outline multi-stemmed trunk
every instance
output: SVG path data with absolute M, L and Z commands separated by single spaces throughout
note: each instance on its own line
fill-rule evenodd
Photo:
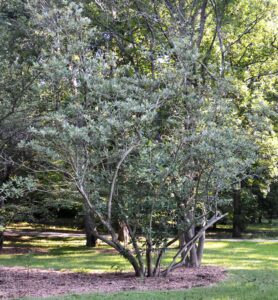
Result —
M 187 240 L 184 240 L 184 244 L 178 251 L 169 265 L 162 270 L 160 270 L 162 258 L 167 250 L 178 238 L 176 237 L 164 244 L 164 246 L 159 250 L 158 255 L 154 255 L 154 250 L 151 241 L 146 241 L 146 258 L 145 263 L 142 256 L 142 252 L 138 244 L 138 238 L 132 232 L 128 223 L 124 225 L 127 227 L 133 250 L 130 250 L 128 246 L 122 244 L 118 239 L 118 237 L 113 230 L 111 235 L 112 239 L 108 239 L 107 236 L 100 235 L 94 227 L 93 234 L 98 238 L 115 249 L 126 259 L 127 259 L 132 266 L 135 272 L 135 276 L 140 277 L 150 277 L 167 276 L 170 272 L 179 267 L 185 266 L 188 257 L 192 256 L 189 267 L 196 267 L 200 266 L 203 253 L 203 249 L 205 240 L 205 231 L 216 222 L 224 217 L 226 214 L 224 215 L 216 215 L 208 221 L 203 227 L 193 234 L 192 230 L 190 234 L 191 238 L 189 240 L 189 234 L 187 234 Z M 179 256 L 180 260 L 176 262 Z M 194 249 L 194 252 L 191 250 Z
M 201 265 L 205 240 L 205 232 L 204 232 L 192 247 L 188 254 L 186 250 L 182 250 L 181 256 L 185 261 L 184 265 L 191 268 L 200 267 Z M 193 229 L 191 229 L 191 230 L 185 233 L 180 234 L 179 239 L 179 245 L 180 249 L 181 249 L 194 238 L 195 234 L 195 232 L 193 235 Z
M 142 249 L 139 244 L 141 239 L 136 232 L 135 228 L 132 228 L 127 218 L 120 223 L 126 230 L 130 238 L 130 246 L 126 243 L 122 244 L 119 240 L 119 236 L 117 230 L 113 224 L 111 216 L 111 209 L 112 201 L 109 201 L 109 206 L 107 217 L 98 211 L 94 205 L 89 199 L 88 195 L 82 185 L 77 185 L 77 187 L 84 200 L 84 208 L 99 220 L 110 235 L 110 238 L 102 234 L 97 230 L 96 226 L 92 226 L 92 232 L 94 236 L 113 248 L 126 259 L 127 259 L 132 266 L 135 272 L 135 276 L 144 277 L 167 276 L 172 270 L 185 265 L 186 259 L 190 252 L 192 253 L 192 258 L 191 262 L 193 267 L 199 266 L 203 251 L 205 231 L 216 222 L 225 216 L 218 213 L 209 220 L 195 233 L 194 222 L 191 222 L 191 227 L 187 231 L 185 237 L 185 243 L 177 252 L 168 266 L 164 270 L 160 271 L 161 261 L 166 251 L 172 244 L 178 240 L 178 236 L 169 241 L 166 241 L 158 251 L 157 256 L 154 256 L 154 250 L 151 235 L 146 238 L 146 262 L 144 262 Z M 194 215 L 192 212 L 192 219 Z M 176 260 L 180 258 L 178 262 Z M 198 247 L 196 246 L 198 242 Z
M 189 242 L 187 242 L 182 246 L 180 246 L 179 251 L 176 253 L 171 262 L 168 266 L 161 274 L 167 276 L 169 273 L 175 269 L 186 265 L 187 258 L 190 253 L 191 250 L 195 247 L 197 247 L 197 254 L 199 254 L 199 261 L 202 257 L 204 244 L 205 234 L 206 230 L 210 227 L 215 223 L 225 217 L 228 214 L 221 215 L 217 212 L 211 219 L 207 221 L 205 225 L 196 233 L 195 234 Z M 180 261 L 177 261 L 179 257 L 180 257 Z M 196 246 L 197 244 L 198 242 L 198 247 Z M 200 265 L 200 260 L 199 263 Z

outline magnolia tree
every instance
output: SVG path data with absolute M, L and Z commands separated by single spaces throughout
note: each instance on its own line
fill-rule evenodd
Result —
M 204 67 L 199 63 L 197 50 L 188 47 L 189 42 L 184 38 L 173 40 L 173 46 L 157 64 L 157 76 L 138 76 L 131 66 L 117 67 L 115 53 L 106 49 L 97 52 L 93 46 L 101 34 L 96 27 L 91 26 L 89 19 L 83 17 L 81 7 L 74 4 L 67 4 L 61 9 L 42 5 L 33 12 L 38 34 L 45 38 L 47 46 L 41 60 L 36 66 L 42 73 L 37 85 L 42 100 L 57 99 L 55 111 L 47 112 L 31 130 L 32 139 L 25 144 L 45 157 L 52 171 L 61 172 L 80 194 L 84 202 L 84 206 L 93 218 L 93 232 L 96 237 L 117 250 L 133 266 L 136 276 L 152 276 L 167 275 L 174 269 L 181 266 L 199 266 L 201 262 L 206 229 L 225 216 L 217 209 L 222 194 L 230 189 L 249 173 L 249 168 L 256 158 L 256 148 L 235 117 L 236 109 L 228 95 L 233 88 L 229 82 L 207 70 L 206 77 L 198 75 Z M 178 241 L 180 246 L 170 263 L 166 264 L 163 260 L 166 250 Z M 129 237 L 124 244 L 120 242 L 117 232 L 117 223 L 125 227 Z

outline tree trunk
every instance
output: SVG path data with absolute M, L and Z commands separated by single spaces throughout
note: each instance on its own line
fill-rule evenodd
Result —
M 143 266 L 140 266 L 137 260 L 131 252 L 125 248 L 118 242 L 111 242 L 113 243 L 112 247 L 114 247 L 122 256 L 128 260 L 131 265 L 132 265 L 135 272 L 135 276 L 138 277 L 144 277 L 144 271 Z
M 129 233 L 128 228 L 125 223 L 119 222 L 119 227 L 117 231 L 118 235 L 118 239 L 120 242 L 124 242 L 124 245 L 127 246 L 129 242 Z
M 195 245 L 194 245 L 190 251 L 189 255 L 188 256 L 185 261 L 185 266 L 194 268 L 199 266 L 197 251 L 197 249 Z M 195 229 L 193 228 L 191 228 L 188 232 L 184 233 L 181 234 L 179 239 L 180 243 L 180 248 L 183 248 L 185 244 L 186 243 L 187 243 L 194 237 L 195 233 Z M 184 260 L 186 253 L 185 249 L 181 254 L 181 256 Z
M 2 250 L 4 241 L 4 232 L 2 231 L 0 231 L 0 252 Z
M 179 234 L 179 248 L 182 249 L 184 247 L 185 243 L 185 233 L 183 232 Z M 186 252 L 185 250 L 181 252 L 181 257 L 184 258 L 185 258 Z
M 196 245 L 194 245 L 190 251 L 189 258 L 187 262 L 187 266 L 191 268 L 194 268 L 199 266 L 198 261 Z M 185 239 L 187 243 L 195 236 L 195 231 L 196 230 L 192 229 L 185 235 Z
M 217 213 L 209 220 L 206 223 L 195 235 L 192 239 L 181 248 L 180 249 L 173 258 L 171 262 L 166 269 L 163 270 L 161 274 L 166 277 L 170 272 L 179 267 L 185 266 L 184 265 L 184 258 L 182 258 L 177 263 L 177 259 L 181 254 L 183 250 L 186 250 L 187 254 L 192 248 L 192 247 L 196 245 L 196 243 L 201 237 L 209 227 L 210 227 L 216 222 L 224 218 L 229 213 L 225 213 L 224 215 Z
M 261 211 L 259 214 L 258 221 L 259 224 L 262 224 L 262 220 L 263 216 Z
M 202 266 L 201 265 L 203 254 L 204 247 L 205 241 L 205 231 L 199 239 L 197 248 L 197 252 L 198 266 Z
M 5 220 L 0 217 L 0 250 L 2 250 L 4 242 L 4 226 Z M 0 196 L 0 212 L 3 208 L 4 210 L 4 197 L 2 196 Z M 2 211 L 1 213 L 3 213 Z
M 241 238 L 242 230 L 241 231 L 242 226 L 241 221 L 242 223 L 241 212 L 241 186 L 240 186 L 236 189 L 234 189 L 233 194 L 233 229 L 232 236 L 235 238 Z
M 88 211 L 85 211 L 84 220 L 85 225 L 86 241 L 86 246 L 89 247 L 96 247 L 97 243 L 97 239 L 93 233 L 94 227 L 95 226 L 93 221 L 92 217 Z
M 147 271 L 147 275 L 148 277 L 152 277 L 153 276 L 152 259 L 152 245 L 150 241 L 147 241 L 146 256 Z

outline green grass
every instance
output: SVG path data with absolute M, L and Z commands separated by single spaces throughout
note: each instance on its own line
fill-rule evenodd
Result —
M 259 300 L 278 299 L 278 244 L 273 242 L 258 243 L 248 242 L 241 242 L 237 243 L 227 242 L 207 242 L 206 253 L 204 259 L 204 264 L 215 264 L 227 267 L 229 271 L 229 276 L 227 280 L 214 286 L 203 288 L 194 288 L 190 290 L 182 291 L 146 292 L 124 292 L 107 295 L 102 294 L 96 295 L 92 294 L 88 295 L 73 295 L 62 298 L 50 298 L 53 299 L 62 299 L 66 300 L 81 299 L 93 299 L 98 300 L 102 299 L 107 300 L 112 299 L 116 300 L 127 299 L 133 300 L 152 299 L 159 299 L 164 300 L 173 299 L 182 300 L 186 299 L 199 300 L 203 299 L 214 300 L 234 299 Z
M 244 299 L 248 300 L 259 299 L 278 299 L 278 243 L 269 241 L 260 243 L 248 241 L 246 242 L 207 242 L 204 257 L 204 264 L 224 266 L 229 270 L 229 275 L 227 280 L 211 287 L 201 288 L 194 288 L 190 290 L 183 291 L 147 292 L 124 292 L 107 295 L 102 294 L 76 295 L 49 299 L 62 299 L 66 300 L 79 299 L 129 299 L 133 300 L 138 299 L 216 299 Z M 22 237 L 17 241 L 10 242 L 11 245 L 28 247 L 38 247 L 41 249 L 47 249 L 49 253 L 37 254 L 24 254 L 10 255 L 2 254 L 0 257 L 0 265 L 9 266 L 21 266 L 43 268 L 50 268 L 58 270 L 68 269 L 87 272 L 91 271 L 98 272 L 104 272 L 124 270 L 130 269 L 128 264 L 122 257 L 109 253 L 109 248 L 103 245 L 96 249 L 89 249 L 83 246 L 84 240 L 76 238 L 48 238 L 41 239 L 34 237 Z M 174 251 L 169 251 L 166 260 L 169 260 Z
M 21 230 L 26 231 L 31 230 L 31 231 L 35 230 L 40 231 L 50 231 L 69 232 L 80 232 L 80 230 L 75 227 L 62 226 L 58 225 L 53 225 L 39 224 L 23 222 L 19 222 L 17 223 L 12 223 L 7 226 L 6 229 L 15 230 Z
M 238 299 L 241 300 L 278 300 L 278 290 L 277 286 L 278 282 L 277 277 L 277 272 L 255 271 L 251 272 L 251 271 L 242 270 L 235 272 L 236 271 L 231 272 L 229 280 L 223 283 L 218 284 L 214 286 L 203 288 L 194 288 L 189 290 L 181 291 L 148 292 L 128 292 L 116 293 L 108 295 L 103 294 L 93 295 L 95 294 L 85 295 L 73 295 L 65 297 L 53 298 L 48 298 L 54 300 L 60 299 L 67 300 L 80 299 L 85 300 L 89 299 L 100 300 L 120 300 L 124 299 L 133 300 L 141 300 L 145 299 L 160 300 L 224 300 Z
M 262 220 L 264 221 L 260 224 L 249 224 L 246 228 L 242 234 L 242 238 L 247 239 L 254 239 L 252 238 L 261 239 L 278 239 L 278 220 L 273 220 L 271 224 L 266 220 Z M 221 238 L 223 239 L 228 238 L 232 238 L 232 224 L 217 224 L 217 229 L 215 230 L 209 230 L 207 233 L 207 237 L 210 238 Z
M 69 270 L 86 272 L 95 271 L 99 272 L 102 271 L 111 271 L 117 263 L 119 267 L 127 268 L 127 263 L 120 256 L 112 255 L 106 250 L 110 250 L 105 246 L 101 245 L 96 249 L 91 249 L 84 246 L 84 240 L 80 238 L 50 238 L 22 237 L 19 241 L 6 243 L 7 246 L 13 245 L 33 249 L 39 248 L 39 250 L 46 250 L 49 252 L 35 254 L 31 253 L 25 254 L 14 254 L 10 255 L 2 254 L 0 257 L 0 265 L 11 266 L 21 266 L 39 268 L 50 268 L 56 270 L 71 269 Z
M 276 233 L 276 237 L 278 237 L 278 220 L 272 220 L 272 222 L 270 223 L 267 221 L 265 221 L 260 224 L 251 224 L 247 226 L 247 232 L 257 232 L 263 234 L 268 233 L 272 233 L 274 236 Z

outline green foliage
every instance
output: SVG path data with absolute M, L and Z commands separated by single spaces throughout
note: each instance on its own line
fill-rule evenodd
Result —
M 16 198 L 23 197 L 25 193 L 29 192 L 35 189 L 35 183 L 33 178 L 29 177 L 13 177 L 15 178 L 11 178 L 8 182 L 4 183 L 0 186 L 0 192 L 2 196 L 6 199 L 11 198 Z
M 70 1 L 30 1 L 26 4 L 18 0 L 10 4 L 5 1 L 1 7 L 1 36 L 5 42 L 1 54 L 1 130 L 1 164 L 3 168 L 3 187 L 17 198 L 12 186 L 7 183 L 16 171 L 14 165 L 24 166 L 30 173 L 35 169 L 52 175 L 37 175 L 40 184 L 54 189 L 48 198 L 39 192 L 31 194 L 34 201 L 38 196 L 44 203 L 43 210 L 36 212 L 36 205 L 32 207 L 34 213 L 43 214 L 50 207 L 57 211 L 64 205 L 68 207 L 83 207 L 93 215 L 96 224 L 95 235 L 112 246 L 144 273 L 144 264 L 142 256 L 148 246 L 152 254 L 167 249 L 167 238 L 205 226 L 211 216 L 219 216 L 222 199 L 240 182 L 257 179 L 265 190 L 277 172 L 277 113 L 275 109 L 277 59 L 275 55 L 277 6 L 274 1 L 232 1 L 180 1 L 175 3 L 155 1 L 117 1 L 117 6 L 110 1 Z M 126 224 L 132 243 L 127 247 L 118 242 L 114 223 Z M 246 214 L 253 210 L 253 195 L 245 191 Z M 67 192 L 71 201 L 61 201 Z M 138 248 L 136 244 L 143 239 L 145 243 Z M 13 40 L 17 41 L 16 46 L 11 46 Z M 110 233 L 110 239 L 102 233 Z M 18 26 L 26 30 L 17 31 Z

